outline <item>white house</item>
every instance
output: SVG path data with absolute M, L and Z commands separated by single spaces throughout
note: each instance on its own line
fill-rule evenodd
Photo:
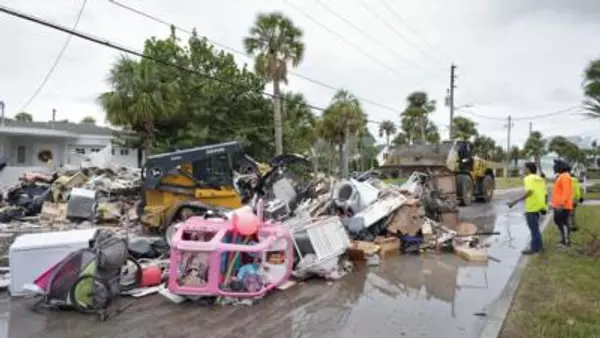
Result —
M 18 178 L 25 171 L 48 169 L 48 158 L 52 159 L 51 163 L 54 167 L 64 165 L 79 166 L 83 158 L 83 155 L 98 152 L 112 142 L 114 129 L 88 124 L 80 124 L 61 121 L 39 122 L 18 121 L 4 118 L 0 120 L 0 164 L 5 161 L 6 165 L 0 172 L 0 184 L 3 185 Z M 137 150 L 113 146 L 112 152 L 113 156 L 112 160 L 116 165 L 138 167 Z

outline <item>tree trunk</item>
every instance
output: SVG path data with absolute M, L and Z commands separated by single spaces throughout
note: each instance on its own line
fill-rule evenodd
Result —
M 427 118 L 423 117 L 421 123 L 420 122 L 421 126 L 421 144 L 425 144 L 426 142 L 425 132 L 426 126 L 426 119 Z
M 341 162 L 342 166 L 341 167 L 341 177 L 343 178 L 347 178 L 349 174 L 349 145 L 348 147 L 349 139 L 349 130 L 348 126 L 345 127 L 344 136 L 344 142 L 341 149 L 341 157 L 342 155 Z
M 144 151 L 142 147 L 138 147 L 137 150 L 137 160 L 138 168 L 141 168 L 143 164 Z
M 539 155 L 535 155 L 534 158 L 535 163 L 538 169 L 538 173 L 542 173 L 543 171 L 541 167 L 541 156 Z
M 280 94 L 280 86 L 279 81 L 275 80 L 273 83 L 273 88 L 274 96 L 273 98 L 274 116 L 275 144 L 276 148 L 276 155 L 283 155 L 283 142 L 282 119 L 281 107 Z

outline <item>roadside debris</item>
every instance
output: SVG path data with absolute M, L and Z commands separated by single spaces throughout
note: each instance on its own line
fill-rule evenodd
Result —
M 11 248 L 10 290 L 13 297 L 35 288 L 34 283 L 47 294 L 50 286 L 43 281 L 43 274 L 53 270 L 66 254 L 75 252 L 90 259 L 117 264 L 109 266 L 110 276 L 104 276 L 101 267 L 94 276 L 119 286 L 107 293 L 112 297 L 115 292 L 136 298 L 158 293 L 176 304 L 187 301 L 205 305 L 252 305 L 274 289 L 285 290 L 297 281 L 316 276 L 332 282 L 339 279 L 359 265 L 373 267 L 402 253 L 453 252 L 469 261 L 485 262 L 489 259 L 485 247 L 481 246 L 477 226 L 459 222 L 456 197 L 447 178 L 416 172 L 402 186 L 391 186 L 372 176 L 337 181 L 327 177 L 313 177 L 309 180 L 300 180 L 281 172 L 274 174 L 260 193 L 251 196 L 247 186 L 243 195 L 248 204 L 237 210 L 193 215 L 179 222 L 168 242 L 161 238 L 139 238 L 138 231 L 141 227 L 137 213 L 140 196 L 141 177 L 138 169 L 116 168 L 106 161 L 96 159 L 87 162 L 87 167 L 77 170 L 61 169 L 51 175 L 25 173 L 19 185 L 4 189 L 0 203 L 0 234 L 11 238 L 0 241 L 0 246 L 9 246 L 14 236 L 31 232 L 41 233 L 22 237 Z M 112 229 L 113 237 L 126 239 L 128 258 L 125 264 L 121 246 L 108 247 L 96 245 L 88 248 L 86 243 L 100 229 Z M 46 247 L 58 244 L 64 252 L 59 255 L 49 255 Z M 21 268 L 28 262 L 36 262 L 36 269 L 25 275 Z M 24 263 L 22 253 L 29 246 L 36 249 Z M 83 273 L 80 266 L 72 272 L 75 277 Z M 58 230 L 66 231 L 61 234 L 44 234 Z

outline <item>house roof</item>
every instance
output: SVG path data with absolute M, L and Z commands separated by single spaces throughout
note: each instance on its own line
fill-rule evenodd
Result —
M 50 122 L 41 122 L 35 121 L 31 122 L 27 121 L 18 121 L 14 119 L 4 118 L 5 126 L 10 127 L 27 128 L 44 129 L 62 131 L 78 134 L 99 135 L 111 135 L 114 131 L 113 129 L 106 127 L 98 126 L 90 124 L 84 124 L 61 121 Z

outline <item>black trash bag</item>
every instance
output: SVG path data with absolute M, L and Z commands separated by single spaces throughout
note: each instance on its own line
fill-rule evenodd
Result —
M 158 257 L 159 256 L 168 254 L 170 249 L 169 245 L 167 241 L 161 238 L 154 241 L 150 244 L 151 247 L 157 256 Z
M 130 243 L 128 248 L 129 250 L 129 254 L 134 258 L 139 260 L 143 258 L 150 259 L 154 259 L 160 256 L 152 247 L 149 241 L 145 239 L 139 239 Z

